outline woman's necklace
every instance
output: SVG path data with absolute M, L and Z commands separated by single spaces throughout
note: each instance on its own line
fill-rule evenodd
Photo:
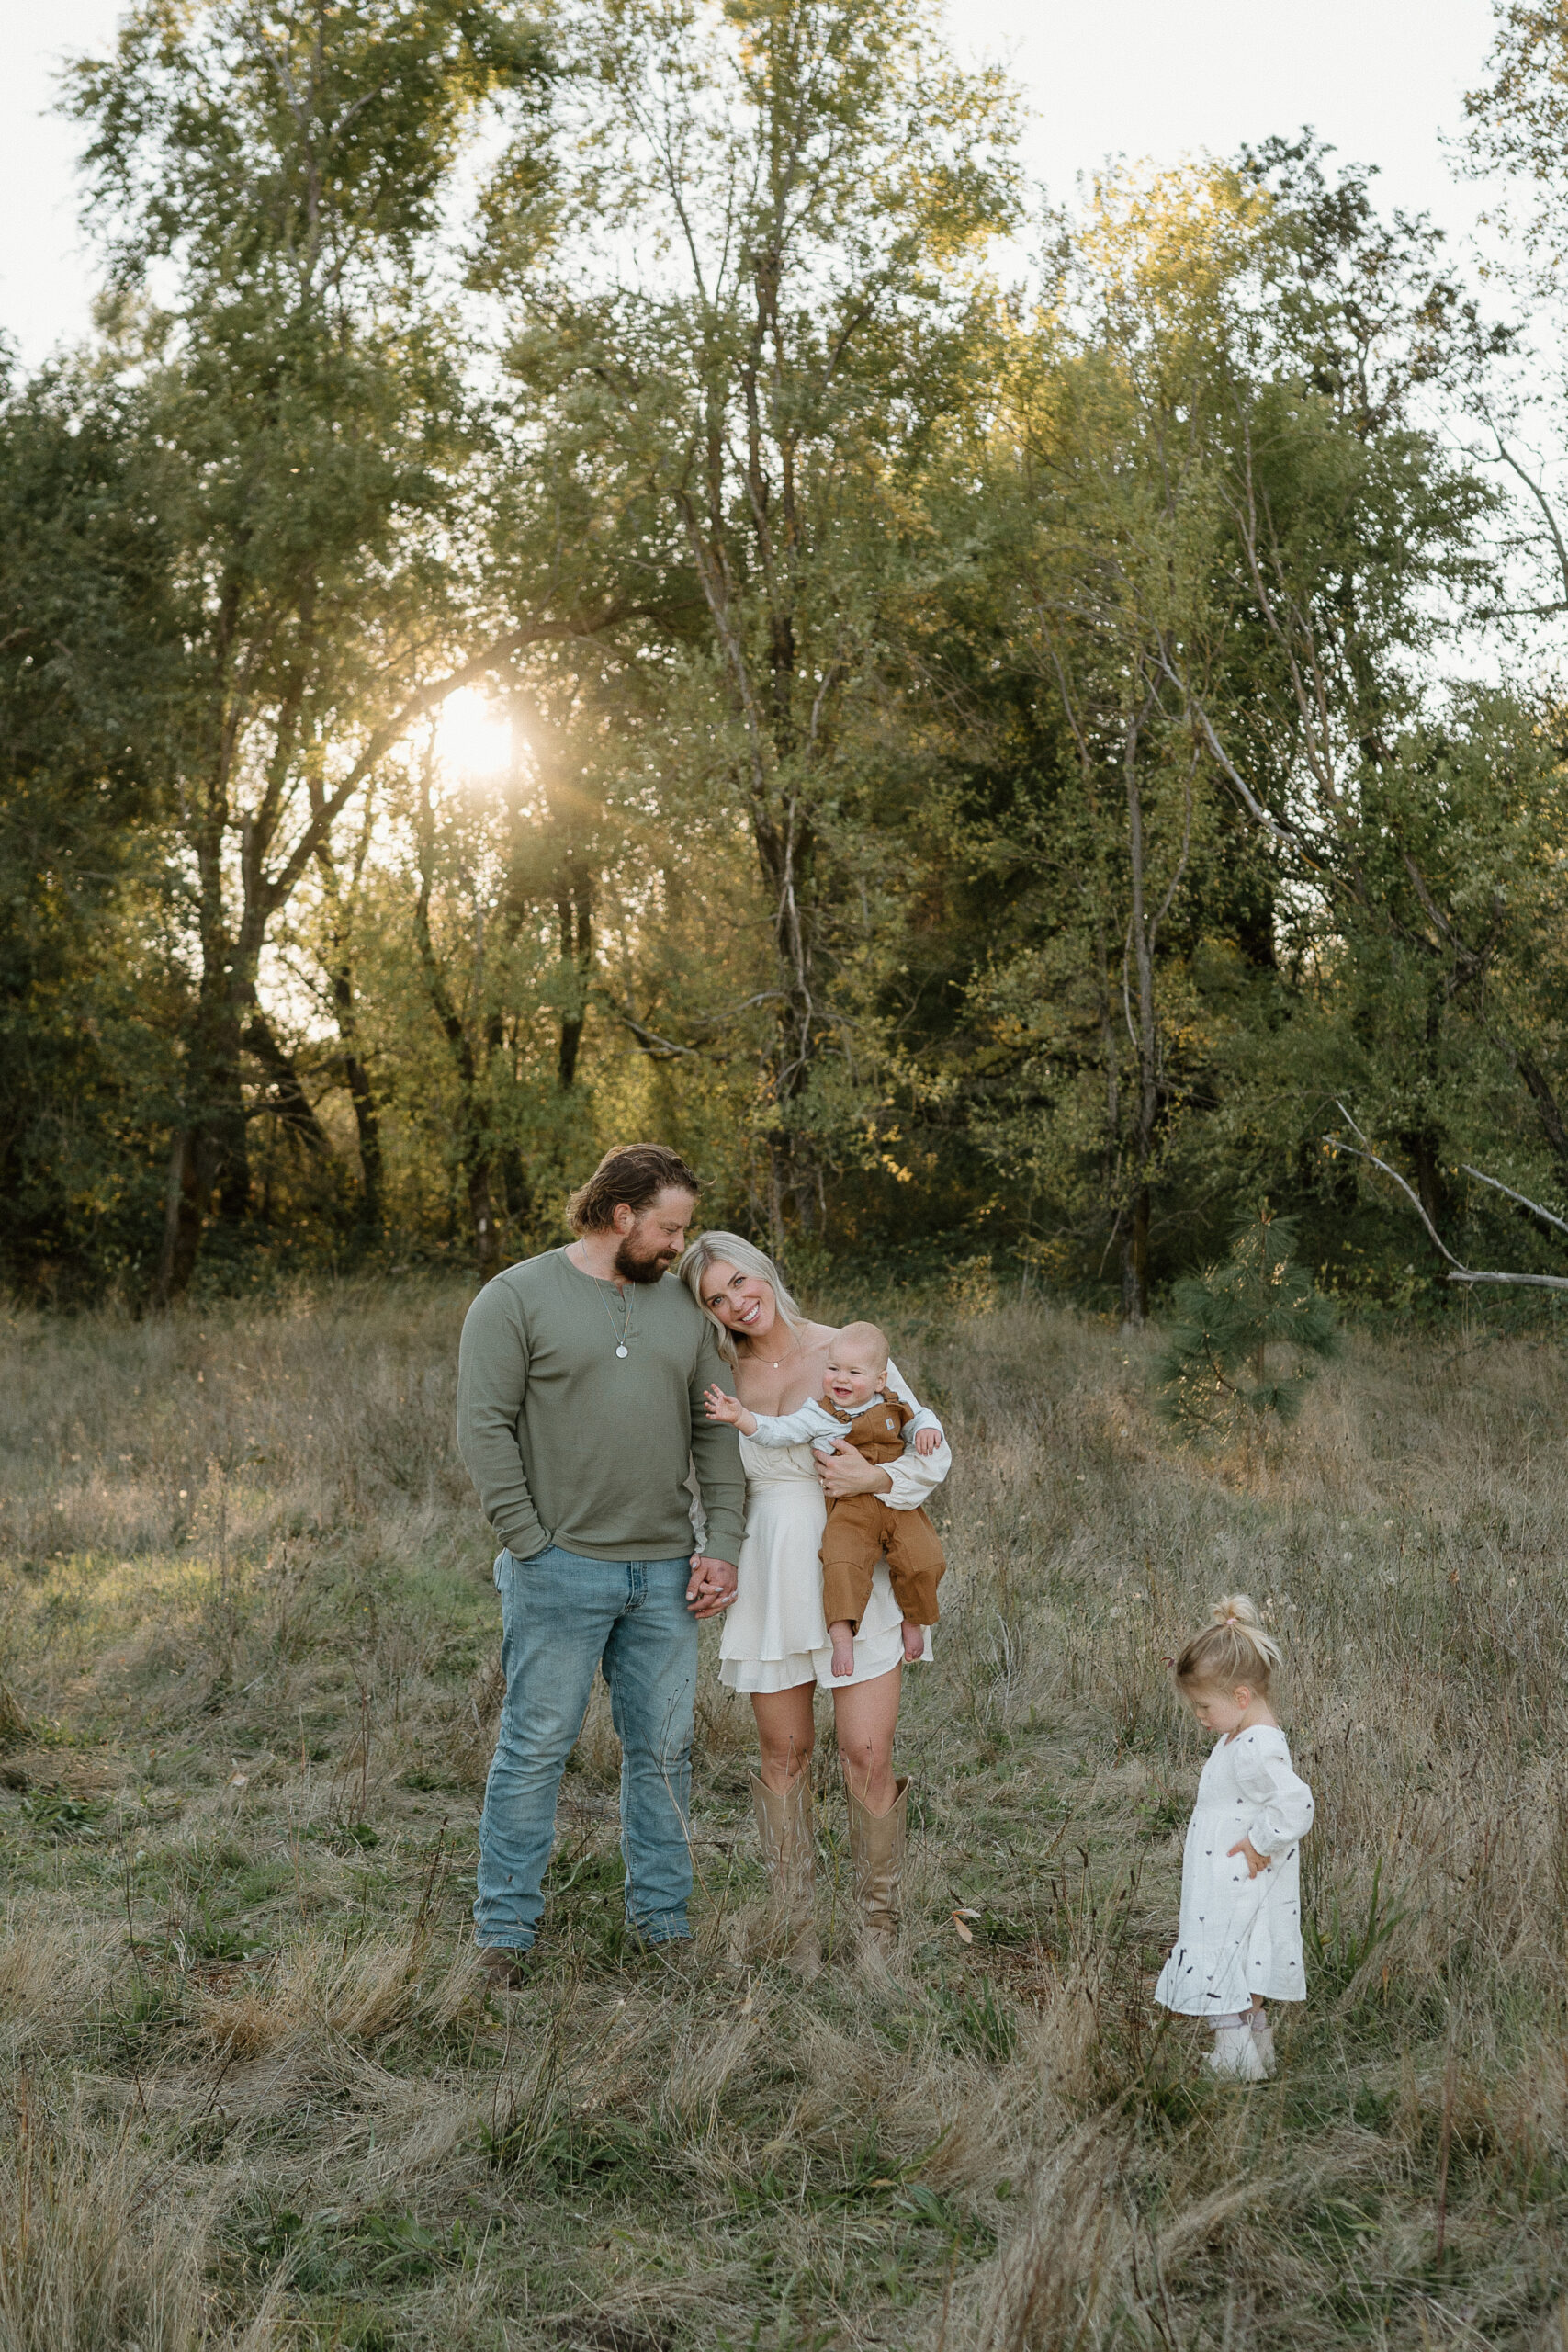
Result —
M 616 1340 L 615 1351 L 617 1358 L 626 1359 L 628 1354 L 627 1341 L 630 1332 L 631 1312 L 631 1301 L 629 1293 L 623 1289 L 617 1289 L 617 1298 L 623 1309 L 623 1321 L 618 1327 L 608 1299 L 601 1294 L 613 1335 Z

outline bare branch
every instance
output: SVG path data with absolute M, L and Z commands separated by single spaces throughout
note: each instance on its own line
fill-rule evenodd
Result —
M 1461 1163 L 1463 1172 L 1484 1184 L 1495 1189 L 1518 1204 L 1525 1207 L 1560 1232 L 1568 1234 L 1568 1223 L 1531 1200 L 1494 1178 L 1469 1165 Z
M 1255 796 L 1224 751 L 1206 711 L 1192 693 L 1189 682 L 1176 671 L 1161 647 L 1155 656 L 1158 667 L 1180 694 L 1187 712 L 1197 721 L 1212 754 L 1253 820 L 1279 840 L 1303 851 L 1306 847 L 1297 831 L 1278 820 Z
M 1415 1191 L 1400 1173 L 1366 1147 L 1365 1136 L 1342 1103 L 1337 1101 L 1336 1104 L 1347 1123 L 1362 1140 L 1362 1146 L 1349 1145 L 1337 1136 L 1326 1135 L 1322 1138 L 1328 1148 L 1364 1159 L 1391 1178 L 1410 1202 L 1435 1245 L 1450 1265 L 1462 1274 L 1468 1272 L 1444 1243 Z
M 1452 1271 L 1447 1276 L 1449 1282 L 1541 1287 L 1557 1290 L 1568 1290 L 1568 1277 L 1495 1272 Z
M 1568 1276 L 1469 1270 L 1446 1248 L 1412 1186 L 1394 1170 L 1370 1149 L 1348 1144 L 1340 1136 L 1326 1134 L 1322 1140 L 1332 1149 L 1364 1159 L 1390 1177 L 1406 1196 L 1438 1249 L 1450 1263 L 1446 1279 L 1451 1283 L 1533 1287 L 1568 1291 Z M 1495 1180 L 1467 1165 L 1464 1172 L 1500 1191 L 1568 1234 L 1568 1224 Z M 1365 1135 L 1340 1102 L 1335 1102 L 1347 1123 L 1366 1145 Z
M 696 1047 L 666 1038 L 636 1018 L 629 1011 L 607 999 L 607 1003 L 615 1017 L 626 1026 L 650 1057 L 657 1059 L 669 1059 L 695 1057 Z
M 1568 591 L 1568 549 L 1553 505 L 1542 484 L 1530 476 L 1506 443 L 1491 413 L 1483 405 L 1481 413 L 1495 441 L 1498 458 L 1514 472 L 1532 496 L 1540 511 L 1551 539 L 1564 587 Z

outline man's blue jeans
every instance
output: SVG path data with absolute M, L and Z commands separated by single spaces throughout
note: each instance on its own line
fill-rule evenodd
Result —
M 692 1874 L 688 1828 L 691 1750 L 697 1659 L 697 1626 L 685 1602 L 689 1559 L 619 1562 L 589 1559 L 553 1546 L 525 1561 L 503 1550 L 493 1569 L 502 1605 L 504 1697 L 482 1814 L 476 1926 L 481 1947 L 530 1948 L 543 1913 L 542 1883 L 553 1846 L 558 1783 L 585 1717 L 595 1669 L 602 1662 L 622 1750 L 621 1810 L 627 1918 L 649 1943 L 684 1938 Z

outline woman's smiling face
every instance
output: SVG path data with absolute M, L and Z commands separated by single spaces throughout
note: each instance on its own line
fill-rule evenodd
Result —
M 755 1341 L 767 1338 L 777 1317 L 777 1303 L 772 1288 L 764 1277 L 745 1273 L 728 1262 L 716 1259 L 702 1277 L 701 1301 L 719 1324 L 740 1339 Z

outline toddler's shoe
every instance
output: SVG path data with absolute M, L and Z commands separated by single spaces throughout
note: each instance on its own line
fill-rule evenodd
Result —
M 1250 2025 L 1220 2028 L 1213 2033 L 1214 2047 L 1206 2063 L 1214 2075 L 1223 2079 L 1239 2081 L 1258 2081 L 1267 2079 L 1272 2071 L 1271 2036 L 1254 2032 Z M 1270 2046 L 1266 2055 L 1258 2046 L 1267 2038 Z

